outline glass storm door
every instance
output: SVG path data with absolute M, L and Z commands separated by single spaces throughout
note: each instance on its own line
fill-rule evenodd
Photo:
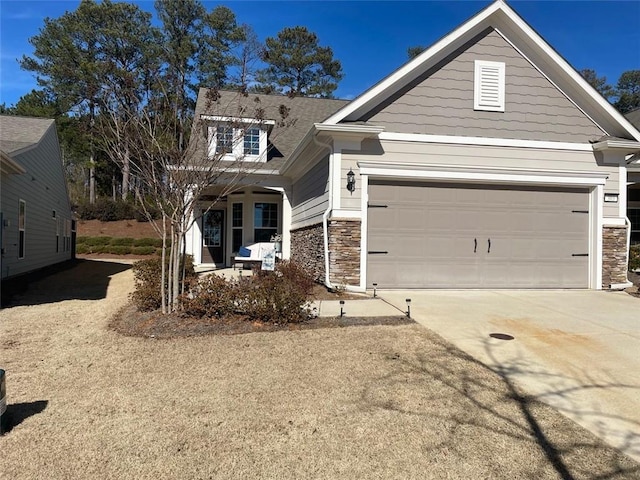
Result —
M 203 227 L 202 232 L 203 236 L 202 263 L 209 263 L 224 264 L 224 210 L 210 210 L 203 215 L 202 221 Z

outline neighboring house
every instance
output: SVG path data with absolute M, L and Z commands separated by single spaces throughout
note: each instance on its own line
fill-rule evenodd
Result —
M 56 129 L 54 120 L 1 115 L 0 120 L 0 154 L 1 162 L 0 231 L 1 259 L 0 270 L 2 279 L 30 272 L 72 258 L 72 216 Z
M 252 186 L 226 198 L 217 217 L 226 230 L 224 235 L 203 235 L 202 222 L 190 232 L 187 248 L 199 263 L 214 263 L 203 254 L 203 238 L 216 239 L 222 251 L 219 264 L 227 265 L 239 245 L 265 240 L 275 231 L 283 235 L 283 256 L 301 261 L 328 285 L 363 291 L 375 284 L 380 288 L 618 288 L 627 285 L 626 268 L 628 252 L 627 198 L 627 157 L 640 151 L 640 132 L 609 104 L 583 78 L 504 2 L 497 1 L 348 104 L 318 99 L 291 99 L 291 118 L 301 117 L 294 131 L 282 130 L 280 142 L 292 135 L 279 158 L 264 161 L 265 170 L 245 180 Z M 221 120 L 221 116 L 200 110 L 197 117 Z M 214 148 L 220 133 L 209 131 L 210 148 Z M 285 97 L 274 97 L 277 105 Z
M 631 224 L 631 231 L 630 240 L 631 244 L 636 245 L 640 244 L 640 155 L 636 155 L 629 160 L 628 167 L 628 182 L 627 199 L 628 203 L 627 210 L 627 215 Z M 640 131 L 640 107 L 626 114 L 626 118 Z

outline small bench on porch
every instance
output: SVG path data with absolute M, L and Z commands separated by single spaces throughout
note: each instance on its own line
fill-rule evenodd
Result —
M 243 247 L 241 247 L 238 255 L 233 258 L 233 267 L 235 271 L 237 264 L 241 264 L 242 269 L 247 263 L 251 266 L 262 263 L 265 254 L 270 251 L 275 252 L 275 243 L 269 242 L 262 242 Z

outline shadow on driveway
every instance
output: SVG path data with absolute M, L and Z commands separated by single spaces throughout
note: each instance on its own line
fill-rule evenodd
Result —
M 54 303 L 67 300 L 97 300 L 105 298 L 111 276 L 129 269 L 131 265 L 114 261 L 83 260 L 83 259 L 74 261 L 19 278 L 6 280 L 2 286 L 2 307 L 8 307 Z
M 8 404 L 6 414 L 7 417 L 6 422 L 6 428 L 3 433 L 7 433 L 20 424 L 29 417 L 36 415 L 44 411 L 48 404 L 48 400 L 39 400 L 32 402 L 27 402 L 12 404 Z

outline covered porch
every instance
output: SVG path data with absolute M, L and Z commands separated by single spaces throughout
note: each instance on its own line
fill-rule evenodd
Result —
M 241 246 L 247 246 L 261 242 L 270 242 L 275 235 L 280 235 L 282 240 L 282 258 L 290 258 L 290 238 L 291 208 L 287 187 L 281 185 L 263 186 L 249 185 L 221 197 L 222 188 L 210 188 L 197 200 L 194 212 L 193 223 L 186 236 L 186 253 L 193 256 L 194 265 L 215 268 L 233 267 L 233 259 L 238 253 Z

